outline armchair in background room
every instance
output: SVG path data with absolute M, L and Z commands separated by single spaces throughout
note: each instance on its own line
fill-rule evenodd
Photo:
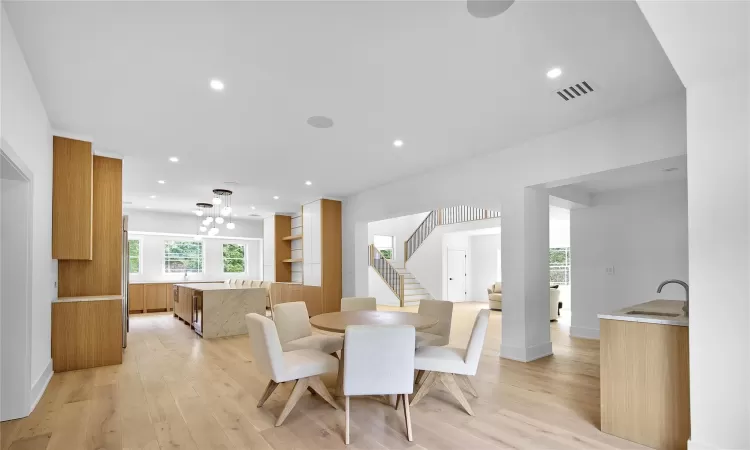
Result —
M 502 310 L 502 282 L 496 282 L 487 289 L 488 293 L 489 301 L 489 308 L 493 310 Z

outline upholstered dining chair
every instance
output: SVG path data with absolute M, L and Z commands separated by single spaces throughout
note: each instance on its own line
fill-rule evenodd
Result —
M 260 373 L 271 378 L 257 405 L 259 409 L 274 391 L 279 384 L 290 381 L 297 381 L 292 392 L 276 422 L 276 426 L 282 425 L 284 421 L 306 390 L 310 388 L 323 399 L 336 409 L 340 409 L 319 377 L 321 374 L 338 371 L 338 360 L 332 356 L 317 350 L 308 349 L 283 352 L 274 321 L 255 313 L 250 313 L 245 316 L 249 336 L 251 343 L 253 359 Z
M 372 297 L 350 297 L 346 298 L 341 298 L 341 311 L 350 311 L 371 310 L 373 311 L 377 309 L 376 302 L 376 298 Z
M 487 329 L 489 316 L 489 309 L 482 309 L 476 317 L 467 349 L 461 349 L 448 347 L 426 346 L 415 350 L 415 370 L 428 372 L 424 380 L 419 386 L 411 401 L 411 406 L 415 405 L 423 398 L 439 378 L 450 392 L 470 415 L 474 416 L 473 411 L 458 385 L 456 379 L 460 380 L 466 389 L 474 396 L 478 396 L 468 377 L 476 374 L 477 369 Z
M 343 348 L 343 337 L 320 334 L 313 334 L 309 319 L 308 311 L 304 302 L 289 302 L 275 305 L 273 309 L 273 317 L 277 328 L 283 351 L 288 351 L 304 349 L 313 349 L 322 351 L 328 354 L 333 354 Z
M 417 348 L 424 346 L 439 346 L 448 345 L 450 338 L 450 334 L 453 309 L 453 303 L 448 301 L 438 300 L 420 300 L 418 314 L 433 317 L 439 320 L 436 325 L 416 333 L 416 344 Z
M 415 327 L 402 325 L 396 326 L 351 325 L 347 327 L 345 333 L 343 392 L 345 396 L 345 443 L 350 444 L 350 397 L 368 395 L 396 395 L 403 399 L 406 430 L 408 442 L 413 440 L 408 396 L 413 390 Z

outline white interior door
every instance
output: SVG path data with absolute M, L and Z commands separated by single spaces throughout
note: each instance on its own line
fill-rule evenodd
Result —
M 454 250 L 448 249 L 447 270 L 448 280 L 447 284 L 448 296 L 449 301 L 466 301 L 466 252 L 463 250 Z

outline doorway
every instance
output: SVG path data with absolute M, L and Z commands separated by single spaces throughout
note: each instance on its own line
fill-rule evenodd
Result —
M 447 281 L 448 301 L 461 302 L 466 300 L 466 281 L 467 277 L 466 270 L 466 250 L 458 250 L 448 249 L 447 265 L 448 283 Z
M 28 416 L 30 407 L 31 363 L 31 280 L 32 254 L 31 238 L 32 210 L 32 192 L 31 173 L 14 154 L 3 140 L 0 149 L 0 406 L 0 420 L 4 421 Z

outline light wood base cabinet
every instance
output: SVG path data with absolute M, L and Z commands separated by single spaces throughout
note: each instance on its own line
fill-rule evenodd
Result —
M 657 449 L 685 449 L 690 435 L 690 408 L 688 327 L 604 319 L 600 319 L 601 394 L 601 431 Z
M 122 364 L 122 299 L 112 300 L 69 302 L 52 302 L 52 345 L 51 349 L 54 373 L 117 364 Z
M 174 302 L 173 283 L 131 283 L 129 286 L 129 296 L 128 303 L 129 311 L 135 314 L 139 313 L 172 311 Z
M 321 293 L 321 288 L 318 286 L 310 286 L 294 283 L 277 283 L 272 283 L 270 292 L 272 304 L 276 304 L 299 301 L 305 301 L 308 311 L 308 313 L 311 317 L 325 312 L 333 312 L 331 311 L 324 311 Z

